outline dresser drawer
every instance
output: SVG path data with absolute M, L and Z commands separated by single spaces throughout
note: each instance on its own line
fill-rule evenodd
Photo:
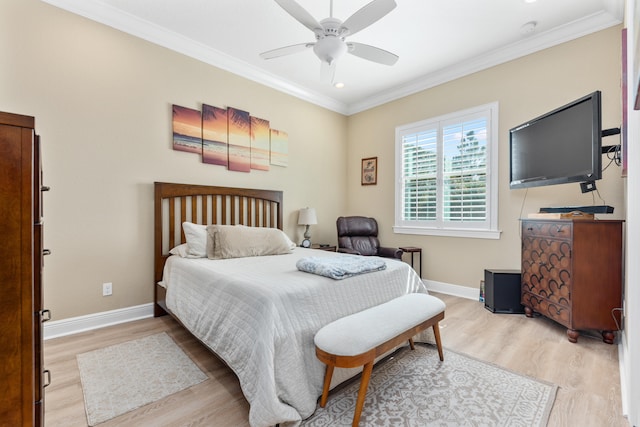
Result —
M 547 299 L 523 290 L 521 303 L 526 307 L 529 307 L 534 311 L 561 324 L 570 329 L 571 321 L 571 311 L 569 307 L 554 303 Z
M 573 225 L 572 221 L 536 221 L 522 220 L 522 238 L 540 237 L 553 238 L 567 240 L 571 240 L 572 238 Z

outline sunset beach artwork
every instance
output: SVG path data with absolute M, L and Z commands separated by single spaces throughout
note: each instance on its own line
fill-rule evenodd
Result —
M 251 116 L 251 169 L 269 171 L 270 130 L 270 125 L 268 120 L 263 119 Z
M 172 105 L 173 125 L 173 149 L 175 150 L 201 154 L 202 150 L 202 120 L 200 111 L 176 105 Z
M 283 166 L 288 166 L 288 134 L 285 132 L 273 129 L 270 129 L 270 162 L 272 165 Z
M 229 107 L 227 112 L 228 116 L 228 159 L 229 157 L 228 169 L 233 171 L 250 172 L 251 166 L 251 145 L 250 128 L 251 120 L 248 112 Z
M 203 138 L 202 145 L 202 159 L 203 163 L 228 166 L 228 118 L 227 109 L 220 108 L 204 104 L 202 106 L 202 134 Z

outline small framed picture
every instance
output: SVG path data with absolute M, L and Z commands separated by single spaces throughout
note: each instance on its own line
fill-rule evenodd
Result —
M 361 170 L 361 185 L 373 185 L 377 184 L 377 157 L 371 157 L 362 159 Z

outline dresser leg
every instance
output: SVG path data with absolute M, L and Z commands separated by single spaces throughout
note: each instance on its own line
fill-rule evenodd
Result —
M 608 344 L 613 344 L 615 339 L 615 335 L 613 331 L 602 331 L 603 341 Z
M 530 317 L 529 318 L 533 317 L 533 310 L 529 307 L 524 306 L 526 307 L 524 308 L 526 317 Z
M 578 331 L 571 329 L 567 329 L 567 332 L 568 340 L 573 343 L 577 343 L 579 335 L 580 335 Z

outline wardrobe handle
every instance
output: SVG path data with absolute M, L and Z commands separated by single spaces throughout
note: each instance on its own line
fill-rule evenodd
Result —
M 44 369 L 43 374 L 45 378 L 45 382 L 44 382 L 42 387 L 45 388 L 51 384 L 51 374 L 49 370 L 45 370 Z

